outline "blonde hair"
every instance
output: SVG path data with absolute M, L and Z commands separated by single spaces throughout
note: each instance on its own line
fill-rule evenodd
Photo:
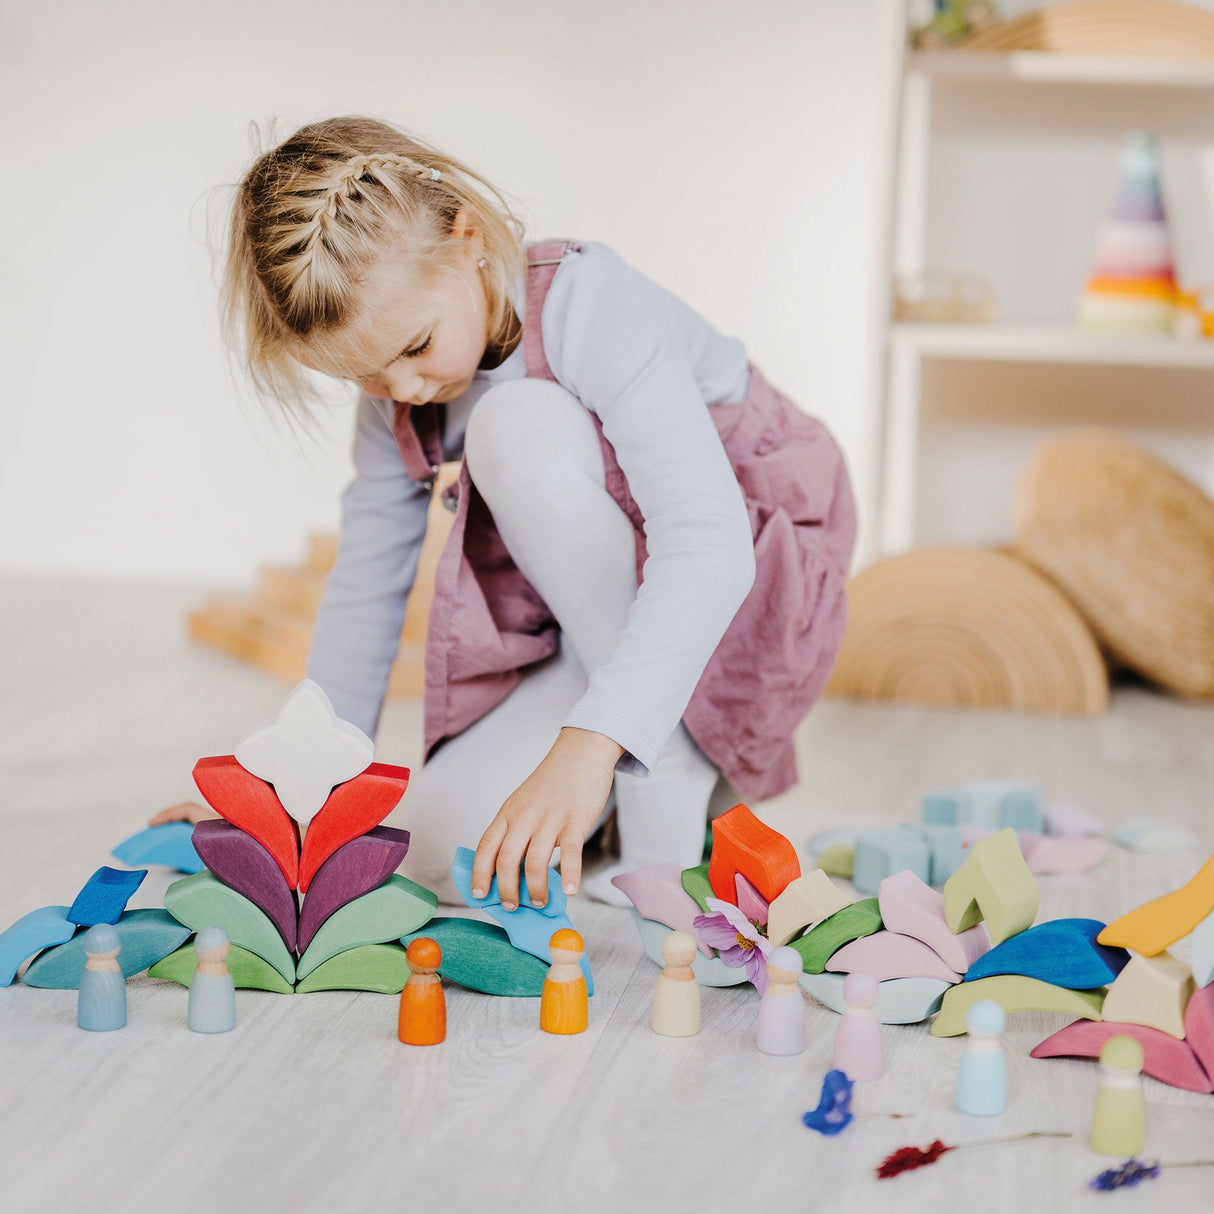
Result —
M 450 237 L 457 213 L 465 207 L 482 230 L 489 345 L 504 345 L 516 323 L 508 288 L 525 274 L 524 227 L 498 189 L 467 166 L 387 122 L 363 116 L 345 116 L 307 124 L 277 146 L 259 155 L 236 187 L 231 209 L 221 287 L 221 326 L 230 352 L 236 353 L 258 393 L 280 405 L 286 414 L 305 413 L 318 396 L 296 357 L 309 344 L 320 344 L 355 318 L 367 301 L 364 280 L 373 266 L 388 254 L 399 254 L 421 289 L 455 267 L 463 243 Z

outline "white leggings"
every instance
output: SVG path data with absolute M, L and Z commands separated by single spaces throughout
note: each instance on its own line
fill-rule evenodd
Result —
M 587 689 L 588 674 L 609 659 L 637 592 L 634 528 L 605 488 L 605 472 L 596 430 L 583 404 L 554 382 L 524 378 L 494 386 L 479 400 L 469 420 L 464 448 L 470 475 L 488 505 L 511 557 L 554 612 L 562 633 L 559 653 L 529 669 L 508 698 L 442 747 L 414 777 L 396 818 L 413 833 L 403 871 L 449 902 L 460 903 L 449 877 L 455 847 L 474 847 L 506 799 L 534 771 L 555 740 L 566 715 Z M 720 774 L 680 723 L 645 778 L 617 773 L 603 816 L 615 805 L 621 844 L 621 863 L 583 880 L 585 892 L 606 901 L 624 901 L 608 880 L 615 873 L 658 862 L 689 866 L 700 863 L 709 803 Z

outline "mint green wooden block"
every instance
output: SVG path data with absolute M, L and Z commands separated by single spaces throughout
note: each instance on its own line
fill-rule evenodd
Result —
M 437 907 L 437 895 L 430 890 L 397 874 L 392 874 L 384 884 L 341 907 L 322 924 L 297 964 L 297 979 L 301 981 L 323 962 L 341 953 L 359 946 L 398 939 L 420 928 L 432 918 Z
M 402 939 L 401 943 L 407 946 L 414 938 L 427 937 L 436 941 L 442 950 L 442 961 L 439 972 L 443 978 L 471 990 L 504 997 L 540 997 L 549 968 L 548 964 L 528 953 L 514 947 L 503 928 L 484 920 L 456 917 L 439 917 Z
M 129 978 L 140 973 L 178 948 L 191 933 L 165 911 L 158 908 L 145 908 L 125 912 L 113 926 L 122 944 L 117 960 L 124 977 Z M 87 959 L 84 950 L 85 932 L 79 932 L 66 943 L 42 953 L 29 965 L 22 978 L 25 984 L 41 988 L 78 989 Z
M 882 925 L 878 899 L 874 897 L 856 902 L 835 913 L 803 936 L 790 942 L 789 946 L 795 949 L 802 957 L 804 973 L 817 974 L 823 973 L 830 958 L 839 948 L 853 940 L 874 934 Z
M 169 886 L 164 895 L 165 909 L 176 919 L 196 932 L 207 926 L 221 927 L 228 935 L 231 943 L 251 951 L 274 967 L 290 986 L 296 981 L 294 959 L 287 949 L 278 930 L 266 914 L 250 900 L 221 882 L 207 869 L 180 879 Z
M 256 954 L 238 945 L 230 945 L 226 960 L 236 988 L 261 989 L 279 993 L 293 993 L 293 988 L 275 968 Z M 155 964 L 148 972 L 149 977 L 171 980 L 189 988 L 198 960 L 192 941 Z
M 702 913 L 709 913 L 706 903 L 706 898 L 716 896 L 708 879 L 709 864 L 706 862 L 700 865 L 683 870 L 681 880 L 684 891 L 696 901 Z
M 349 990 L 362 990 L 385 994 L 400 994 L 410 973 L 404 949 L 398 942 L 366 944 L 340 953 L 321 963 L 296 985 L 297 993 L 330 989 Z

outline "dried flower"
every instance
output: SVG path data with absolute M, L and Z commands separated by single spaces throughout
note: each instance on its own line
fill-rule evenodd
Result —
M 1089 1182 L 1089 1188 L 1100 1191 L 1110 1191 L 1118 1188 L 1135 1186 L 1144 1179 L 1157 1177 L 1161 1169 L 1158 1161 L 1146 1165 L 1135 1158 L 1131 1158 L 1118 1168 L 1103 1171 Z

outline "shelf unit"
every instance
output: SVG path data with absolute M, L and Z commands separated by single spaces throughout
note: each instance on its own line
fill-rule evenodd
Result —
M 1187 341 L 1168 337 L 1119 338 L 1088 334 L 1065 323 L 917 324 L 891 321 L 893 275 L 925 269 L 927 219 L 930 202 L 929 160 L 932 142 L 932 97 L 935 86 L 958 82 L 968 86 L 1109 88 L 1143 90 L 1144 102 L 1155 89 L 1214 91 L 1214 62 L 1206 60 L 1129 59 L 1027 52 L 976 54 L 953 51 L 909 51 L 905 37 L 893 58 L 895 74 L 894 154 L 889 186 L 886 279 L 879 294 L 881 346 L 884 359 L 879 417 L 880 447 L 874 460 L 879 468 L 875 534 L 867 547 L 878 556 L 894 555 L 914 545 L 919 476 L 924 366 L 932 360 L 1079 366 L 1123 366 L 1214 371 L 1214 340 Z M 895 3 L 894 38 L 900 38 L 909 25 L 907 0 Z

